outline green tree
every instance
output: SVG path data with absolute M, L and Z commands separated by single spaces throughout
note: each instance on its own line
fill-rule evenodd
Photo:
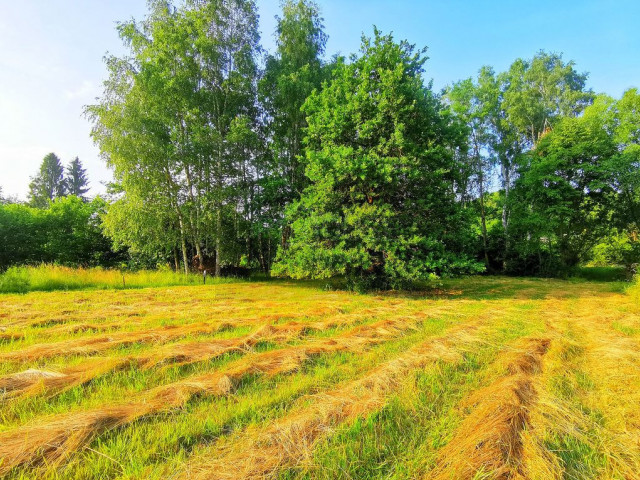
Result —
M 273 158 L 269 181 L 279 192 L 281 205 L 285 205 L 298 198 L 305 186 L 304 166 L 301 160 L 303 147 L 302 142 L 307 120 L 301 108 L 314 89 L 320 89 L 323 80 L 327 79 L 326 69 L 322 59 L 327 38 L 325 33 L 317 4 L 308 0 L 286 0 L 282 6 L 282 17 L 277 17 L 277 49 L 275 55 L 267 56 L 265 72 L 260 82 L 260 97 L 266 113 L 269 145 Z
M 220 0 L 211 2 L 190 1 L 178 10 L 165 1 L 151 2 L 149 16 L 141 24 L 133 21 L 119 25 L 120 35 L 131 50 L 130 58 L 108 58 L 109 75 L 100 104 L 88 107 L 87 112 L 94 122 L 93 136 L 112 167 L 124 199 L 120 204 L 128 213 L 127 225 L 137 221 L 144 222 L 142 228 L 133 228 L 133 232 L 144 232 L 150 215 L 161 225 L 172 229 L 166 237 L 171 240 L 178 239 L 184 270 L 188 271 L 190 246 L 203 259 L 203 246 L 213 244 L 217 275 L 225 255 L 222 250 L 225 238 L 235 240 L 241 222 L 236 221 L 245 206 L 238 203 L 238 188 L 247 188 L 247 163 L 253 158 L 251 135 L 238 135 L 236 130 L 254 129 L 255 117 L 258 37 L 256 7 L 251 0 Z M 115 208 L 111 210 L 116 218 L 124 219 Z M 132 208 L 141 208 L 136 215 Z M 237 141 L 248 143 L 236 146 Z
M 0 205 L 0 242 L 3 247 L 0 251 L 0 271 L 13 265 L 34 264 L 45 262 L 73 266 L 111 266 L 124 258 L 124 252 L 112 250 L 111 242 L 103 235 L 100 218 L 106 205 L 99 197 L 88 203 L 74 196 L 69 196 L 52 200 L 46 209 L 17 204 Z
M 29 198 L 31 205 L 40 208 L 45 208 L 49 202 L 57 198 L 62 198 L 65 194 L 64 170 L 59 158 L 53 153 L 49 153 L 44 158 L 41 164 L 38 174 L 31 178 Z
M 482 72 L 478 83 L 470 78 L 455 83 L 446 90 L 446 99 L 454 115 L 469 127 L 467 143 L 469 147 L 460 151 L 469 170 L 469 178 L 471 182 L 464 190 L 466 195 L 473 198 L 477 188 L 477 193 L 482 241 L 482 247 L 485 265 L 489 266 L 487 219 L 485 200 L 488 185 L 491 181 L 494 160 L 491 149 L 492 132 L 491 125 L 491 116 L 495 107 L 491 97 L 491 90 L 487 91 Z
M 542 137 L 521 168 L 512 203 L 514 214 L 513 228 L 510 234 L 513 240 L 512 264 L 509 268 L 515 273 L 529 273 L 552 274 L 565 271 L 577 265 L 601 238 L 610 232 L 610 213 L 615 206 L 617 169 L 612 161 L 616 156 L 618 149 L 606 118 L 602 113 L 611 100 L 603 97 L 596 105 L 587 108 L 581 117 L 565 117 L 557 121 L 554 129 Z
M 589 74 L 576 72 L 574 61 L 564 62 L 561 55 L 540 51 L 531 60 L 517 59 L 501 77 L 504 84 L 503 104 L 509 121 L 517 130 L 522 137 L 522 141 L 530 147 L 534 146 L 545 132 L 553 128 L 557 122 L 564 117 L 577 116 L 593 101 L 594 95 L 590 90 L 586 90 L 586 81 Z
M 89 191 L 88 184 L 88 179 L 84 167 L 77 156 L 66 168 L 65 183 L 65 187 L 67 195 L 72 195 L 84 200 L 86 200 L 85 194 Z
M 465 129 L 447 115 L 438 98 L 423 82 L 424 52 L 405 42 L 395 43 L 390 35 L 384 36 L 376 29 L 374 39 L 363 38 L 360 56 L 335 70 L 332 82 L 321 91 L 311 95 L 304 107 L 308 123 L 306 135 L 306 174 L 310 183 L 299 200 L 287 212 L 292 225 L 292 238 L 280 254 L 274 272 L 298 278 L 324 278 L 344 274 L 353 282 L 376 287 L 400 287 L 412 281 L 458 270 L 475 270 L 478 266 L 463 254 L 469 233 L 464 213 L 456 200 L 457 165 L 453 151 L 464 142 Z

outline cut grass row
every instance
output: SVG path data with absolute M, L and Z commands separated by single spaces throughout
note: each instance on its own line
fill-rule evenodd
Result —
M 444 460 L 458 452 L 471 459 L 455 438 L 466 439 L 474 450 L 490 454 L 474 468 L 478 478 L 591 478 L 631 478 L 638 452 L 628 434 L 639 412 L 630 403 L 638 398 L 629 384 L 603 371 L 593 380 L 600 358 L 606 353 L 623 365 L 626 379 L 633 376 L 637 308 L 624 297 L 598 285 L 569 284 L 563 293 L 529 281 L 522 285 L 472 283 L 470 296 L 465 297 L 465 283 L 458 284 L 463 293 L 429 302 L 422 299 L 356 297 L 357 310 L 387 303 L 390 320 L 414 312 L 419 304 L 426 313 L 411 320 L 418 327 L 359 348 L 334 349 L 309 356 L 292 354 L 320 341 L 330 345 L 347 332 L 327 330 L 308 338 L 270 342 L 242 359 L 235 352 L 223 358 L 185 367 L 167 367 L 173 398 L 151 416 L 144 414 L 117 428 L 92 436 L 82 449 L 71 448 L 60 463 L 41 467 L 27 465 L 10 471 L 8 478 L 116 478 L 163 478 L 175 474 L 222 478 L 225 471 L 238 473 L 238 464 L 252 464 L 247 473 L 264 474 L 256 465 L 270 466 L 266 472 L 286 478 L 428 478 L 453 472 Z M 553 338 L 540 369 L 526 378 L 535 393 L 527 405 L 526 429 L 506 429 L 520 453 L 507 457 L 490 449 L 492 436 L 475 441 L 464 433 L 475 417 L 483 420 L 496 404 L 508 404 L 524 390 L 500 387 L 520 384 L 506 361 L 520 337 Z M 474 319 L 488 324 L 478 335 L 483 340 L 469 348 L 449 336 L 440 337 L 450 348 L 437 348 L 441 356 L 420 364 L 419 346 L 458 324 L 465 329 Z M 59 400 L 73 392 L 81 402 L 87 391 L 96 387 L 93 405 L 81 403 L 74 407 L 79 415 L 93 408 L 103 411 L 110 379 L 120 374 L 113 372 L 58 396 Z M 274 369 L 270 375 L 246 368 L 249 363 L 275 354 L 285 371 Z M 162 372 L 133 368 L 120 386 Z M 476 390 L 493 392 L 494 404 L 482 405 Z M 45 403 L 33 403 L 33 421 L 41 421 Z M 248 444 L 254 448 L 253 463 L 241 457 Z M 617 403 L 602 394 L 613 387 L 620 396 Z M 442 308 L 436 316 L 426 312 L 453 302 L 455 309 Z M 148 395 L 153 382 L 142 381 L 142 396 Z M 597 413 L 588 422 L 583 419 L 587 406 Z M 519 300 L 509 300 L 507 290 L 515 290 Z M 215 379 L 216 386 L 223 395 L 210 394 Z M 608 412 L 596 402 L 604 402 L 616 412 Z M 291 434 L 308 441 L 291 442 Z M 614 327 L 622 324 L 629 335 Z M 363 403 L 363 391 L 371 401 Z M 561 396 L 566 387 L 569 399 Z
M 330 352 L 350 350 L 357 347 L 358 342 L 353 341 L 358 338 L 362 338 L 366 342 L 372 342 L 377 343 L 376 336 L 362 337 L 363 333 L 368 332 L 365 326 L 354 331 L 355 334 L 348 334 L 318 342 L 307 346 L 303 349 L 299 347 L 290 348 L 279 357 L 279 361 L 288 369 L 300 367 L 300 360 L 291 360 L 297 358 L 304 359 L 304 356 L 300 357 L 301 353 L 306 355 L 310 354 L 315 355 Z M 216 389 L 220 388 L 220 380 L 231 375 L 233 377 L 234 368 L 226 368 L 224 377 L 217 374 L 187 379 L 178 383 L 179 391 L 184 394 L 184 387 L 188 391 L 194 388 L 197 393 L 211 393 L 210 388 Z M 243 366 L 240 362 L 240 370 L 236 369 L 235 373 L 244 376 L 248 373 L 255 373 L 256 360 L 263 356 L 270 364 L 273 360 L 273 354 L 278 350 L 264 354 L 258 354 Z M 172 400 L 165 397 L 166 390 L 158 389 L 163 398 L 162 405 L 167 406 L 173 406 L 172 401 L 185 402 L 192 393 L 188 393 L 186 398 L 182 395 L 174 396 L 176 385 L 171 385 L 170 390 Z M 394 323 L 388 321 L 381 324 L 374 329 L 380 337 L 393 336 Z M 17 440 L 21 438 L 37 438 L 36 432 L 17 431 L 14 437 Z M 104 412 L 100 411 L 99 416 L 104 414 L 105 418 L 112 419 L 118 416 L 108 409 Z M 10 437 L 2 439 L 8 450 L 17 451 L 15 446 L 11 446 Z M 93 432 L 95 428 L 81 428 L 76 424 L 72 431 L 77 432 L 84 431 Z M 75 418 L 81 423 L 87 419 L 86 413 L 81 413 Z M 141 404 L 137 404 L 139 408 L 133 408 L 134 416 L 142 414 Z M 397 325 L 411 326 L 406 319 L 395 321 Z M 52 424 L 45 424 L 44 429 L 51 435 Z M 127 412 L 131 412 L 131 404 L 121 416 L 121 418 L 127 418 Z M 55 443 L 50 437 L 45 444 L 50 445 Z M 145 401 L 145 405 L 150 408 L 158 408 L 149 406 L 149 402 Z M 281 366 L 276 368 L 275 373 L 279 372 Z M 98 425 L 104 425 L 103 421 L 99 420 Z M 74 436 L 74 442 L 78 442 L 78 437 Z M 90 414 L 89 421 L 95 421 Z M 269 367 L 273 372 L 273 364 Z M 297 355 L 290 355 L 297 352 Z M 247 370 L 247 366 L 252 367 Z M 55 457 L 60 457 L 56 453 Z

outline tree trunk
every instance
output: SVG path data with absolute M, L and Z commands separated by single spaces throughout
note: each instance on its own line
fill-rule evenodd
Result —
M 480 197 L 481 217 L 481 222 L 485 263 L 487 267 L 489 266 L 488 247 L 488 237 L 486 225 L 486 214 L 484 200 L 484 174 L 482 161 L 477 141 L 474 141 L 474 146 L 476 161 Z
M 220 278 L 221 274 L 221 246 L 222 224 L 222 216 L 221 207 L 219 204 L 218 208 L 216 222 L 216 228 L 217 232 L 216 236 L 215 251 L 216 255 L 215 262 L 215 276 Z
M 484 200 L 484 184 L 482 173 L 479 178 L 480 197 L 481 217 L 481 223 L 483 239 L 483 246 L 484 250 L 485 264 L 488 268 L 489 265 L 488 248 L 488 237 L 486 223 L 486 214 Z
M 185 233 L 184 228 L 184 223 L 182 215 L 179 209 L 177 211 L 178 215 L 180 230 L 180 236 L 182 253 L 184 265 L 184 273 L 187 274 L 189 273 L 189 265 L 187 249 Z
M 502 222 L 505 238 L 505 257 L 503 260 L 503 270 L 507 270 L 507 264 L 506 259 L 507 253 L 510 248 L 510 244 L 508 234 L 508 225 L 509 221 L 508 214 L 508 203 L 510 187 L 510 168 L 504 161 L 502 165 L 504 182 L 505 192 L 505 196 L 502 215 Z

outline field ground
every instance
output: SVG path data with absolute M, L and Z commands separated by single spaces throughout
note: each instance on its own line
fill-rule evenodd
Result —
M 273 282 L 171 287 L 115 291 L 34 292 L 24 295 L 0 295 L 0 477 L 86 479 L 126 478 L 153 479 L 491 479 L 640 479 L 640 305 L 624 291 L 623 283 L 478 277 L 447 281 L 441 289 L 428 293 L 362 295 L 318 289 L 312 284 Z

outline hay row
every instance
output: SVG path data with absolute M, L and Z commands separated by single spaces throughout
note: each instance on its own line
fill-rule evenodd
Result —
M 490 478 L 502 480 L 526 478 L 523 462 L 523 442 L 522 435 L 529 423 L 529 410 L 536 401 L 537 393 L 533 383 L 533 377 L 542 371 L 542 360 L 550 345 L 550 339 L 526 339 L 522 347 L 511 351 L 498 360 L 499 365 L 504 365 L 507 375 L 499 379 L 488 386 L 474 392 L 464 405 L 472 411 L 457 429 L 452 439 L 444 446 L 439 454 L 437 467 L 426 476 L 431 480 L 472 479 L 480 472 L 491 474 Z
M 553 353 L 553 367 L 545 379 L 549 383 L 565 382 L 576 389 L 574 398 L 561 399 L 548 393 L 542 400 L 535 418 L 534 441 L 542 445 L 545 435 L 574 439 L 607 460 L 598 469 L 599 478 L 640 479 L 640 414 L 637 407 L 640 403 L 640 344 L 636 338 L 625 336 L 615 330 L 614 324 L 628 315 L 625 304 L 618 308 L 611 308 L 598 317 L 594 315 L 599 302 L 594 298 L 593 308 L 586 308 L 583 313 L 562 316 L 568 320 L 566 327 L 576 340 L 563 339 Z M 580 386 L 571 372 L 582 371 L 586 382 Z M 549 479 L 562 478 L 562 468 L 556 476 L 546 475 Z M 597 412 L 601 412 L 605 418 L 593 416 Z
M 160 343 L 195 334 L 208 334 L 217 332 L 219 327 L 206 324 L 195 324 L 193 325 L 176 325 L 159 327 L 147 330 L 130 332 L 126 331 L 113 333 L 106 335 L 71 339 L 57 342 L 38 344 L 32 345 L 19 350 L 0 353 L 0 361 L 19 361 L 23 362 L 34 361 L 55 357 L 77 355 L 86 355 L 99 353 L 115 347 L 131 345 L 137 343 Z
M 309 405 L 290 414 L 265 429 L 248 429 L 225 445 L 216 445 L 190 462 L 181 478 L 193 480 L 206 479 L 253 479 L 269 477 L 281 469 L 294 467 L 310 457 L 316 443 L 338 425 L 356 418 L 365 416 L 380 409 L 391 395 L 412 371 L 419 369 L 436 360 L 455 362 L 462 361 L 461 350 L 478 341 L 478 337 L 472 334 L 478 328 L 472 325 L 456 329 L 445 336 L 429 340 L 372 370 L 362 378 L 353 381 L 340 388 L 326 393 L 314 395 Z
M 299 368 L 309 357 L 325 353 L 360 349 L 399 335 L 414 325 L 412 319 L 398 319 L 378 322 L 373 325 L 358 327 L 339 337 L 318 340 L 307 344 L 253 355 L 235 362 L 223 371 L 199 375 L 150 390 L 139 395 L 136 399 L 115 407 L 104 407 L 47 419 L 39 419 L 37 424 L 23 426 L 0 434 L 0 475 L 5 474 L 16 466 L 44 461 L 49 465 L 56 465 L 63 461 L 73 452 L 104 432 L 131 422 L 147 415 L 181 407 L 195 395 L 227 395 L 242 378 L 251 374 L 273 375 L 291 372 Z M 277 326 L 269 326 L 266 330 L 277 329 Z
M 210 360 L 235 351 L 248 351 L 261 341 L 288 341 L 308 331 L 324 330 L 334 326 L 334 322 L 303 324 L 292 322 L 288 324 L 262 327 L 250 334 L 235 338 L 197 341 L 163 346 L 151 352 L 134 356 L 116 358 L 106 357 L 93 358 L 80 365 L 66 368 L 60 371 L 32 369 L 0 377 L 0 397 L 4 400 L 36 395 L 45 392 L 51 396 L 79 385 L 84 384 L 101 375 L 133 365 L 147 369 L 163 363 L 171 363 L 181 365 Z
M 215 333 L 224 330 L 268 323 L 289 318 L 285 315 L 276 315 L 268 322 L 256 317 L 251 321 L 237 319 L 184 325 L 171 325 L 151 328 L 144 330 L 110 332 L 106 334 L 70 339 L 61 341 L 35 344 L 19 349 L 6 352 L 0 352 L 0 361 L 27 362 L 74 355 L 90 355 L 97 354 L 116 347 L 125 346 L 137 343 L 162 343 L 191 335 Z M 117 324 L 93 324 L 81 323 L 77 324 L 55 326 L 50 331 L 55 334 L 66 333 L 74 334 L 85 331 L 103 332 L 121 326 Z M 362 315 L 346 315 L 341 314 L 322 321 L 331 322 L 336 325 L 352 324 L 362 319 Z M 24 335 L 20 333 L 13 333 L 9 334 L 0 332 L 0 343 L 3 335 L 12 340 L 24 339 Z M 141 323 L 136 321 L 137 327 Z
M 8 343 L 24 339 L 24 334 L 16 332 L 0 332 L 0 343 Z

